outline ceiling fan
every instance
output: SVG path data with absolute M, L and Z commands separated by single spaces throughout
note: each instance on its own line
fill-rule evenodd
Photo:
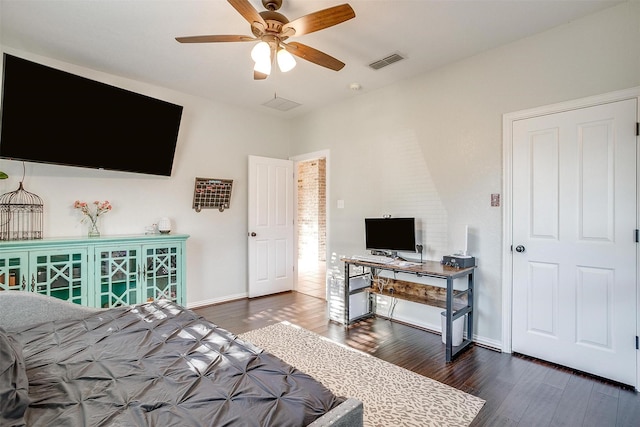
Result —
M 355 13 L 349 4 L 344 4 L 321 10 L 290 21 L 283 15 L 277 11 L 282 6 L 282 0 L 261 0 L 266 10 L 259 13 L 248 0 L 227 0 L 251 25 L 251 31 L 255 37 L 240 35 L 208 35 L 176 37 L 177 41 L 181 43 L 249 42 L 259 41 L 253 49 L 251 55 L 255 62 L 254 73 L 254 79 L 259 80 L 266 79 L 270 73 L 272 63 L 277 62 L 281 71 L 286 72 L 295 66 L 293 55 L 329 69 L 338 71 L 346 65 L 332 56 L 306 45 L 296 42 L 284 43 L 290 37 L 304 35 L 330 27 L 346 21 L 355 17 Z

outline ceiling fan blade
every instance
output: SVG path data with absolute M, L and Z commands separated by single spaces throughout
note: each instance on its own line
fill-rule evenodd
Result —
M 258 40 L 256 38 L 248 36 L 240 35 L 202 35 L 200 36 L 196 36 L 176 37 L 176 40 L 181 43 L 201 43 L 224 42 L 246 42 Z
M 337 71 L 341 70 L 345 65 L 344 63 L 333 57 L 327 54 L 303 44 L 295 42 L 280 44 L 291 54 L 321 66 Z
M 355 13 L 349 4 L 343 4 L 315 12 L 296 19 L 284 25 L 283 32 L 286 32 L 290 28 L 294 28 L 296 36 L 307 34 L 333 26 L 346 21 L 355 17 Z
M 252 25 L 257 22 L 262 25 L 263 29 L 267 27 L 267 24 L 259 13 L 251 4 L 248 0 L 228 0 L 229 3 Z

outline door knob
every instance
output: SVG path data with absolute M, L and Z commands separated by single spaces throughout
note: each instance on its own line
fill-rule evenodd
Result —
M 525 251 L 525 247 L 523 245 L 519 245 L 515 247 L 516 252 L 517 252 L 521 253 Z
M 254 232 L 251 232 L 250 235 L 251 237 L 255 237 L 258 235 Z

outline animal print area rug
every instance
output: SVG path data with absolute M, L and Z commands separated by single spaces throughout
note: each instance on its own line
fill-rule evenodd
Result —
M 362 400 L 364 408 L 364 425 L 371 427 L 409 426 L 416 427 L 439 427 L 468 426 L 483 406 L 484 400 L 349 347 L 334 342 L 317 334 L 287 322 L 283 322 L 241 334 L 240 338 L 249 341 L 317 379 L 339 396 L 352 397 Z

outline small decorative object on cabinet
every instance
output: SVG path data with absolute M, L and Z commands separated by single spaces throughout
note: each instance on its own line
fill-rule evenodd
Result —
M 94 220 L 90 222 L 88 233 L 88 237 L 94 237 L 92 238 L 100 237 L 100 232 L 97 225 L 97 218 Z
M 99 217 L 103 214 L 109 212 L 112 208 L 111 204 L 105 200 L 104 202 L 96 201 L 92 202 L 93 208 L 85 202 L 81 202 L 76 200 L 73 207 L 80 210 L 84 216 L 81 221 L 89 221 L 88 237 L 100 237 L 100 232 L 97 223 Z
M 169 218 L 165 217 L 163 217 L 158 221 L 157 228 L 158 226 L 158 231 L 162 234 L 169 234 L 171 230 L 171 222 Z
M 18 189 L 12 192 L 6 193 L 0 196 L 0 240 L 22 240 L 43 239 L 43 203 L 41 198 L 35 194 L 24 190 L 22 181 L 20 182 Z
M 162 298 L 171 300 L 181 305 L 186 303 L 186 242 L 188 235 L 156 235 L 108 236 L 100 239 L 80 238 L 74 239 L 52 238 L 34 241 L 0 242 L 0 292 L 12 290 L 34 292 L 93 307 L 111 307 L 141 303 Z

